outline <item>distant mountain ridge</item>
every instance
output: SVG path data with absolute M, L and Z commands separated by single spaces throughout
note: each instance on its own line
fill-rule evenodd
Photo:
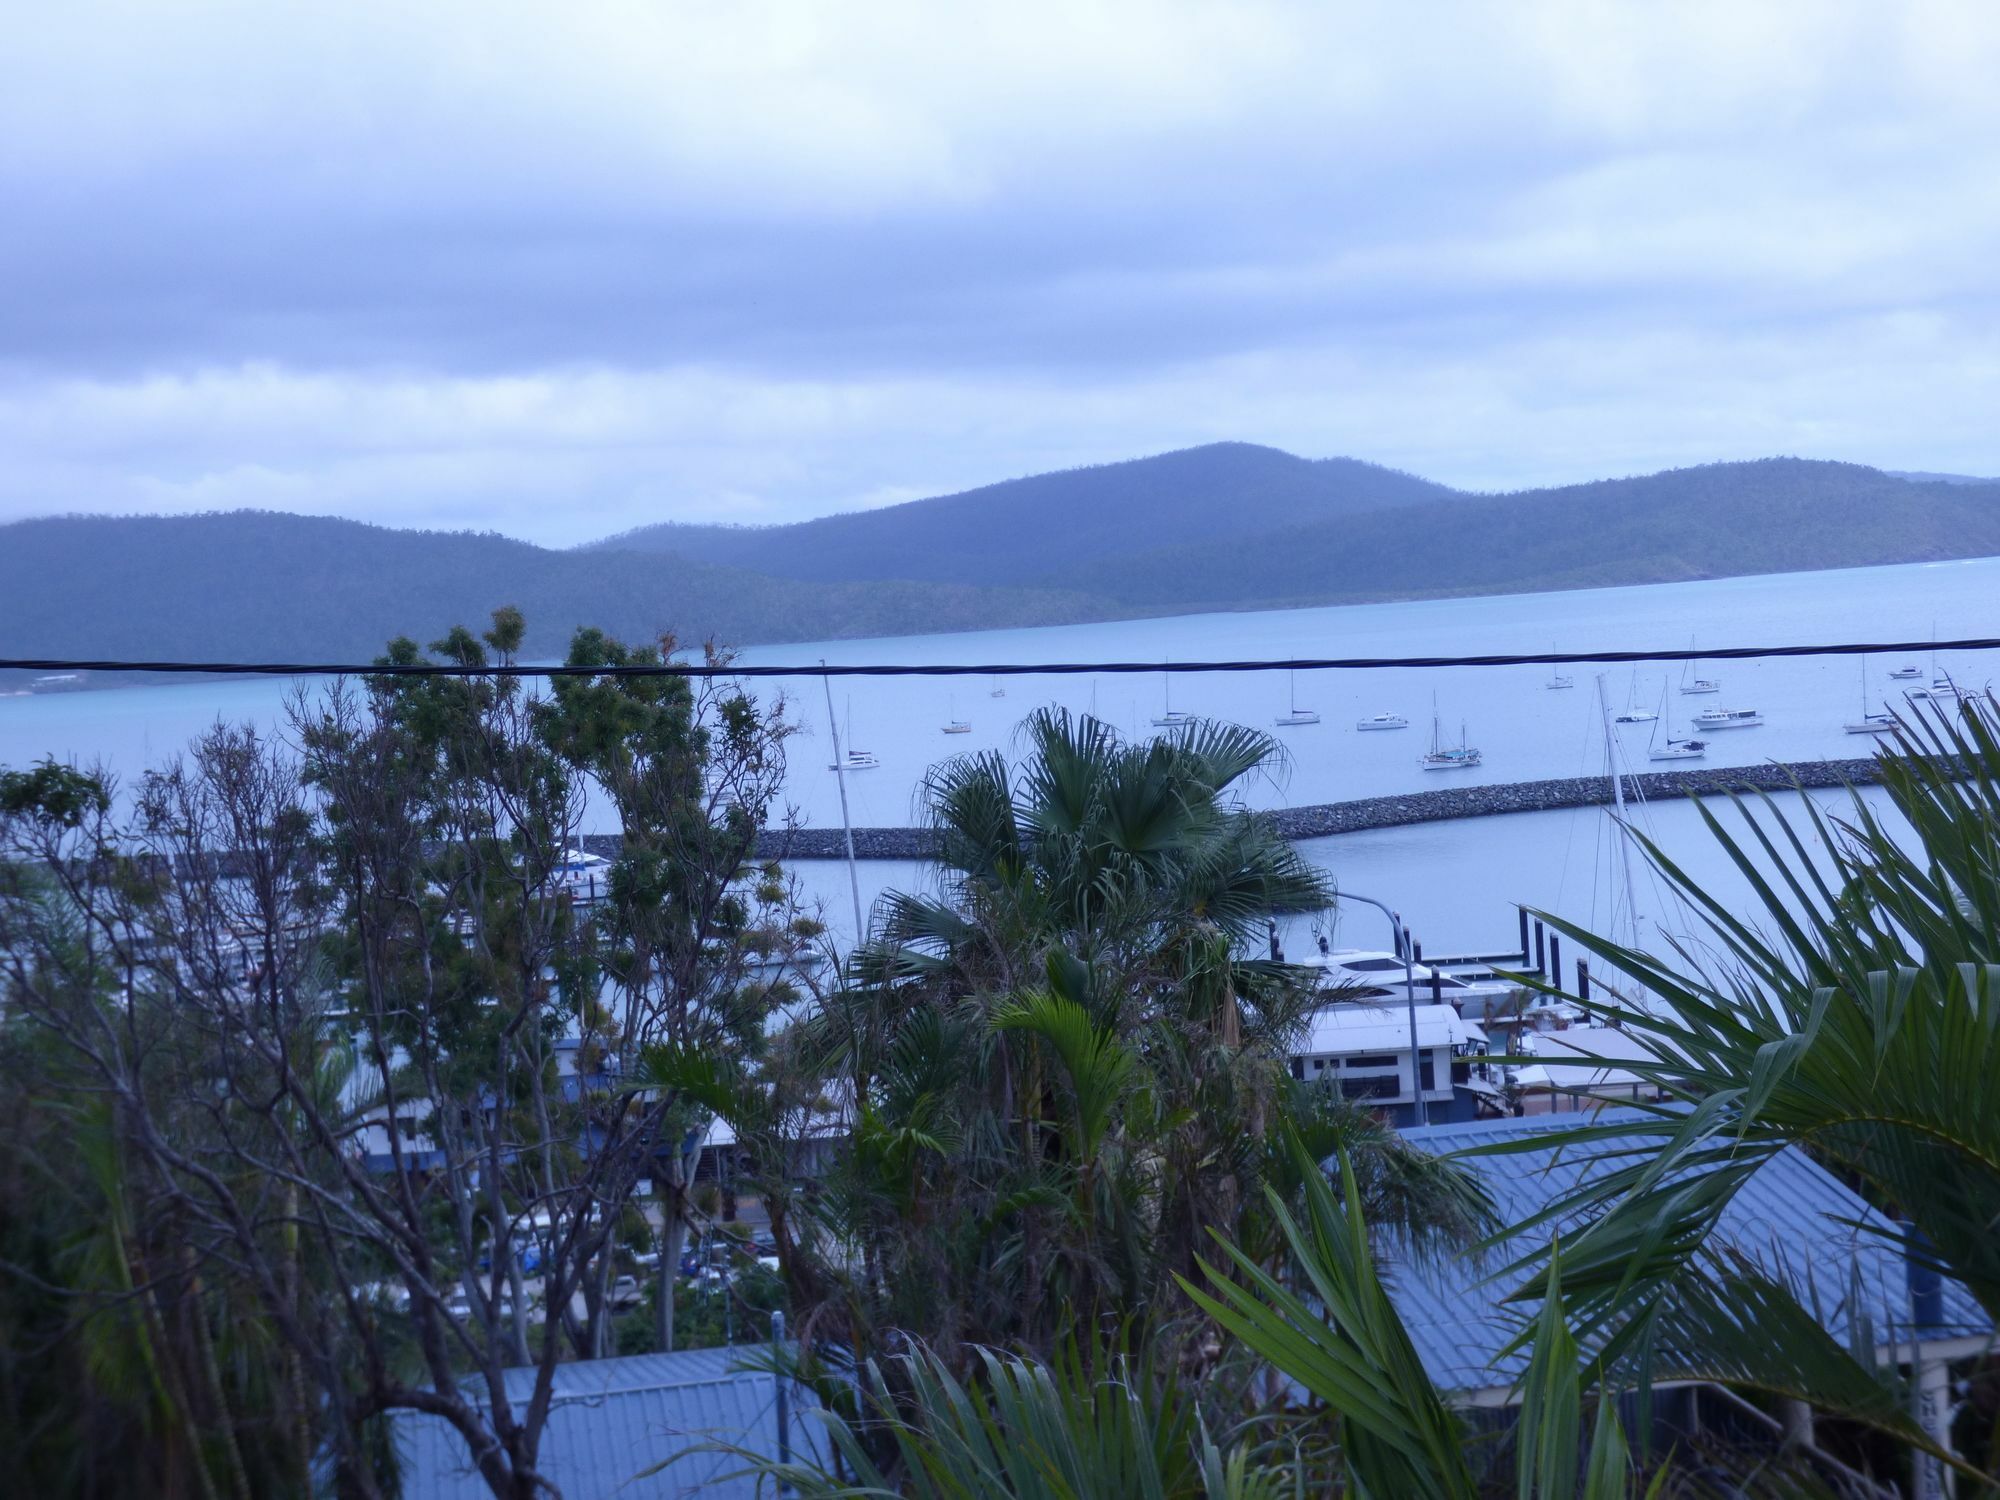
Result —
M 1502 494 L 1472 494 L 1352 459 L 1309 460 L 1247 444 L 1219 444 L 1122 463 L 1024 478 L 935 499 L 765 529 L 658 525 L 577 550 L 550 550 L 491 534 L 402 531 L 327 518 L 252 511 L 173 518 L 59 517 L 0 525 L 0 657 L 366 661 L 394 634 L 430 641 L 454 623 L 480 624 L 501 603 L 524 609 L 532 656 L 557 656 L 577 625 L 593 624 L 630 639 L 711 637 L 742 644 L 1069 623 L 1092 619 L 1456 594 L 1507 593 L 2000 554 L 2000 482 L 1895 475 L 1855 465 L 1781 457 Z
M 1028 584 L 1067 563 L 1127 553 L 1138 539 L 1191 541 L 1344 517 L 1448 498 L 1458 492 L 1412 475 L 1347 458 L 1312 460 L 1247 443 L 1222 443 L 1117 463 L 1025 477 L 941 497 L 774 527 L 658 525 L 606 540 L 598 548 L 670 552 L 696 560 L 811 581 L 896 578 L 1009 586 Z

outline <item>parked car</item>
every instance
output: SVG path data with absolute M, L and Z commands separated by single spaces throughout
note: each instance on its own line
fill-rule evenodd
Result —
M 638 1305 L 643 1301 L 643 1291 L 636 1277 L 629 1275 L 621 1275 L 615 1279 L 610 1288 L 608 1296 L 609 1305 L 615 1310 L 622 1311 Z

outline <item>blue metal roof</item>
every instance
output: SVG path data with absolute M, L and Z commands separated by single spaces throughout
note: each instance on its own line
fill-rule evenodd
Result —
M 1847 1342 L 1855 1280 L 1878 1338 L 1910 1325 L 1905 1264 L 1899 1253 L 1877 1233 L 1891 1222 L 1804 1153 L 1788 1148 L 1761 1166 L 1737 1193 L 1717 1225 L 1718 1240 L 1789 1282 L 1837 1340 Z M 1432 1380 L 1451 1391 L 1509 1386 L 1525 1367 L 1524 1357 L 1499 1358 L 1535 1305 L 1504 1302 L 1526 1277 L 1500 1268 L 1548 1241 L 1551 1226 L 1543 1226 L 1481 1257 L 1413 1257 L 1396 1246 L 1383 1246 L 1384 1280 Z M 1490 1193 L 1502 1223 L 1521 1223 L 1577 1184 L 1626 1164 L 1598 1153 L 1609 1146 L 1462 1158 Z M 1588 1122 L 1572 1114 L 1445 1124 L 1405 1130 L 1403 1139 L 1441 1156 L 1504 1139 L 1556 1133 Z M 1993 1326 L 1972 1296 L 1956 1282 L 1945 1281 L 1941 1338 L 1987 1335 Z M 1599 1112 L 1599 1123 L 1644 1117 L 1640 1110 L 1618 1109 Z
M 699 1496 L 704 1500 L 747 1500 L 758 1494 L 755 1477 L 727 1478 L 744 1467 L 744 1460 L 729 1454 L 694 1454 L 642 1479 L 641 1472 L 703 1443 L 731 1443 L 775 1459 L 778 1452 L 775 1377 L 734 1367 L 758 1350 L 742 1346 L 566 1363 L 555 1367 L 550 1411 L 540 1448 L 538 1468 L 570 1500 Z M 405 1412 L 396 1421 L 405 1500 L 488 1500 L 491 1492 L 473 1468 L 465 1442 L 440 1418 Z M 825 1433 L 809 1391 L 792 1386 L 791 1446 L 796 1457 L 825 1451 Z M 536 1371 L 524 1368 L 504 1372 L 509 1399 L 521 1404 L 532 1394 Z

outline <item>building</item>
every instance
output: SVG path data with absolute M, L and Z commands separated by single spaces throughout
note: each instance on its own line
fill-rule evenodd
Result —
M 1787 1149 L 1764 1163 L 1735 1194 L 1716 1227 L 1715 1240 L 1789 1286 L 1842 1347 L 1852 1347 L 1858 1334 L 1873 1333 L 1877 1363 L 1908 1367 L 1921 1350 L 1919 1387 L 1935 1394 L 1937 1410 L 1948 1408 L 1946 1362 L 1981 1355 L 1992 1346 L 1993 1325 L 1969 1291 L 1947 1280 L 1919 1329 L 1913 1326 L 1911 1276 L 1892 1222 L 1800 1150 Z M 1509 1241 L 1502 1252 L 1483 1259 L 1418 1257 L 1395 1245 L 1383 1245 L 1384 1282 L 1431 1379 L 1463 1407 L 1505 1408 L 1518 1401 L 1515 1384 L 1526 1368 L 1526 1353 L 1508 1349 L 1533 1309 L 1507 1300 L 1526 1277 L 1505 1266 L 1548 1243 L 1550 1225 Z M 1584 1180 L 1613 1171 L 1624 1162 L 1576 1147 L 1461 1159 L 1490 1193 L 1501 1223 L 1525 1223 Z M 1656 1405 L 1670 1434 L 1726 1421 L 1737 1434 L 1778 1422 L 1717 1385 L 1666 1381 L 1656 1388 Z M 1542 1115 L 1437 1125 L 1403 1132 L 1406 1141 L 1441 1155 L 1572 1130 L 1583 1121 Z M 1783 1434 L 1811 1449 L 1810 1416 Z M 1641 1118 L 1639 1111 L 1613 1108 L 1598 1114 L 1599 1123 Z M 1815 1449 L 1811 1456 L 1823 1469 L 1835 1462 Z
M 1293 1077 L 1336 1087 L 1348 1097 L 1379 1109 L 1398 1124 L 1414 1123 L 1415 1084 L 1413 1079 L 1411 1035 L 1414 1024 L 1417 1053 L 1423 1058 L 1423 1096 L 1426 1120 L 1470 1119 L 1476 1112 L 1476 1095 L 1470 1084 L 1469 1066 L 1458 1059 L 1485 1049 L 1486 1037 L 1477 1024 L 1462 1018 L 1451 1005 L 1336 1003 L 1315 1011 L 1290 1060 Z
M 775 1459 L 784 1441 L 793 1455 L 823 1455 L 827 1439 L 808 1390 L 790 1383 L 781 1404 L 777 1377 L 738 1366 L 758 1348 L 741 1346 L 566 1363 L 554 1371 L 554 1392 L 538 1458 L 538 1469 L 567 1496 L 699 1497 L 703 1500 L 750 1500 L 759 1493 L 756 1478 L 739 1474 L 746 1461 L 732 1453 L 692 1451 L 707 1445 L 727 1445 Z M 404 1500 L 488 1500 L 491 1491 L 471 1465 L 467 1444 L 446 1422 L 426 1414 L 401 1413 L 395 1426 Z M 506 1372 L 509 1399 L 524 1404 L 532 1394 L 536 1371 L 525 1368 Z

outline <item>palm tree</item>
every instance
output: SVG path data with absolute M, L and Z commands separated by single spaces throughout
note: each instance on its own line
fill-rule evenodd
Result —
M 861 1276 L 846 1283 L 857 1348 L 872 1347 L 861 1324 L 917 1330 L 954 1362 L 965 1345 L 1019 1342 L 1045 1352 L 1078 1321 L 1144 1319 L 1180 1302 L 1170 1273 L 1191 1270 L 1205 1225 L 1234 1222 L 1259 1181 L 1266 1133 L 1287 1095 L 1286 1048 L 1301 1016 L 1318 998 L 1303 973 L 1248 952 L 1274 913 L 1323 906 L 1329 888 L 1268 823 L 1235 800 L 1241 783 L 1282 765 L 1275 740 L 1236 726 L 1198 725 L 1172 738 L 1132 745 L 1096 719 L 1045 709 L 1026 722 L 1020 762 L 993 751 L 938 765 L 925 780 L 925 811 L 939 850 L 936 890 L 885 897 L 876 933 L 851 961 L 849 982 L 804 1026 L 801 1052 L 854 1107 L 853 1143 L 814 1201 L 822 1233 L 851 1248 Z
M 1807 1400 L 1951 1463 L 1905 1415 L 1871 1364 L 1834 1345 L 1783 1291 L 1733 1269 L 1709 1252 L 1710 1232 L 1736 1190 L 1773 1154 L 1799 1146 L 1858 1186 L 1881 1210 L 1909 1225 L 1905 1252 L 1959 1281 L 1992 1319 L 2000 1320 L 2000 1122 L 1990 1092 L 2000 1068 L 2000 704 L 1989 698 L 1901 722 L 1877 763 L 1893 818 L 1855 792 L 1840 816 L 1812 804 L 1790 813 L 1768 797 L 1729 799 L 1744 831 L 1734 834 L 1707 804 L 1700 815 L 1755 893 L 1754 910 L 1739 910 L 1703 889 L 1660 848 L 1640 837 L 1647 858 L 1694 914 L 1696 931 L 1663 955 L 1637 951 L 1550 916 L 1550 925 L 1603 957 L 1654 998 L 1649 1004 L 1578 1000 L 1644 1042 L 1650 1057 L 1632 1067 L 1659 1085 L 1667 1102 L 1637 1118 L 1589 1126 L 1535 1143 L 1628 1153 L 1624 1169 L 1584 1181 L 1548 1214 L 1592 1220 L 1555 1257 L 1577 1335 L 1610 1360 L 1666 1348 L 1693 1349 L 1694 1373 Z

